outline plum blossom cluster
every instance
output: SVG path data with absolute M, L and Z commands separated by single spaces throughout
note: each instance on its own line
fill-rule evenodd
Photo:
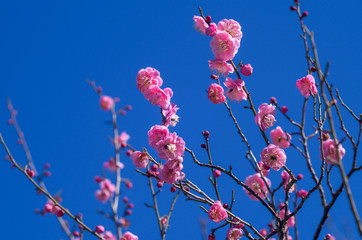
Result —
M 195 25 L 194 26 L 200 33 L 212 37 L 210 43 L 211 49 L 214 55 L 215 59 L 208 61 L 210 69 L 218 75 L 227 76 L 235 71 L 233 65 L 229 63 L 234 57 L 238 51 L 241 39 L 243 35 L 241 31 L 241 27 L 239 23 L 234 20 L 230 19 L 221 20 L 218 24 L 214 23 L 211 23 L 211 17 L 208 16 L 208 19 L 198 16 L 194 16 Z M 224 84 L 227 88 L 226 95 L 231 100 L 235 100 L 239 102 L 248 98 L 243 88 L 245 84 L 242 79 L 238 79 L 234 80 L 230 78 L 226 78 Z M 207 92 L 209 100 L 215 104 L 224 103 L 226 100 L 223 87 L 218 84 L 214 83 L 210 85 Z M 249 63 L 245 65 L 241 65 L 241 73 L 245 76 L 251 76 L 253 69 Z M 211 77 L 218 80 L 218 76 L 214 75 Z
M 182 162 L 185 149 L 185 144 L 184 140 L 175 133 L 170 133 L 168 127 L 160 125 L 155 125 L 148 131 L 148 135 L 149 145 L 154 148 L 157 152 L 158 156 L 162 159 L 167 160 L 167 162 L 158 168 L 158 177 L 163 181 L 167 183 L 171 184 L 184 178 L 185 174 L 181 172 L 183 168 Z
M 96 191 L 95 195 L 98 201 L 103 202 L 101 203 L 106 203 L 111 196 L 113 196 L 114 193 L 116 189 L 116 187 L 114 184 L 113 185 L 109 179 L 106 179 L 99 177 L 94 180 L 99 183 L 100 187 L 100 189 Z

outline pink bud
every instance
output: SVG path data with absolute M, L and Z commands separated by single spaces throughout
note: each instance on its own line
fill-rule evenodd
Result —
M 284 207 L 284 203 L 279 203 L 278 208 L 280 209 Z
M 49 169 L 50 167 L 50 163 L 46 163 L 44 166 L 44 169 Z
M 96 88 L 97 93 L 100 94 L 102 91 L 102 86 L 101 88 L 100 86 Z
M 26 171 L 29 177 L 32 178 L 33 178 L 35 174 L 33 170 L 29 169 L 26 170 Z
M 328 233 L 324 238 L 326 240 L 335 240 L 335 237 Z
M 209 131 L 204 131 L 203 134 L 205 138 L 209 138 L 210 134 Z
M 95 232 L 99 234 L 103 233 L 105 229 L 104 228 L 102 225 L 98 225 L 97 227 L 96 225 Z
M 17 142 L 18 146 L 19 145 L 23 144 L 21 139 L 18 139 Z
M 73 236 L 78 237 L 80 236 L 80 233 L 76 231 L 74 231 L 73 234 Z
M 51 176 L 51 172 L 49 171 L 45 171 L 44 174 L 44 176 L 49 177 Z
M 133 186 L 132 182 L 128 180 L 125 182 L 126 187 L 129 189 L 131 189 Z
M 266 229 L 262 229 L 259 231 L 261 235 L 266 236 L 267 234 L 267 230 Z
M 250 64 L 245 64 L 247 65 L 243 65 L 241 69 L 241 73 L 245 76 L 250 76 L 252 74 L 253 70 L 253 69 Z
M 285 114 L 286 113 L 288 112 L 288 107 L 286 106 L 282 106 L 281 108 L 281 112 Z
M 214 233 L 210 233 L 212 234 L 209 234 L 208 239 L 209 240 L 216 240 L 216 237 Z
M 304 11 L 302 14 L 301 18 L 307 17 L 309 14 L 307 11 Z
M 229 209 L 230 209 L 228 204 L 226 203 L 224 203 L 223 206 L 223 208 L 228 210 Z
M 172 193 L 176 192 L 177 189 L 173 186 L 170 188 L 170 190 Z
M 114 104 L 114 100 L 111 97 L 103 95 L 100 100 L 100 106 L 103 110 L 108 111 L 112 108 Z
M 157 171 L 158 169 L 158 165 L 155 164 L 151 166 L 151 170 L 153 171 Z
M 123 110 L 119 110 L 119 113 L 124 116 L 128 113 L 127 112 Z
M 207 23 L 211 23 L 211 16 L 208 15 L 205 19 L 205 20 Z
M 8 119 L 7 123 L 10 125 L 14 123 L 15 122 L 11 119 Z
M 297 178 L 298 180 L 302 180 L 304 178 L 303 174 L 298 174 Z
M 79 224 L 78 227 L 78 228 L 82 230 L 83 228 L 83 226 Z
M 206 149 L 207 148 L 206 144 L 202 143 L 201 145 L 201 149 L 202 148 Z
M 126 204 L 129 200 L 128 197 L 124 196 L 126 197 L 123 197 L 124 204 L 125 202 Z
M 306 190 L 302 189 L 297 192 L 297 197 L 300 198 L 306 197 L 308 193 Z
M 121 149 L 122 148 L 126 148 L 127 147 L 127 143 L 123 142 L 120 144 Z
M 296 11 L 298 9 L 294 6 L 291 6 L 290 9 L 292 11 Z
M 212 73 L 211 78 L 215 80 L 219 79 L 219 77 L 217 75 L 213 74 Z
M 157 187 L 160 188 L 162 188 L 164 183 L 165 182 L 161 181 L 157 183 Z
M 49 204 L 45 204 L 44 209 L 44 211 L 48 213 L 52 211 L 53 207 L 52 205 L 48 203 Z
M 131 204 L 128 204 L 128 208 L 134 208 L 134 204 L 133 203 L 129 203 Z
M 99 183 L 103 181 L 104 179 L 104 178 L 99 176 L 95 176 L 94 180 L 95 180 L 96 183 Z
M 120 102 L 120 99 L 117 97 L 115 97 L 114 100 L 114 102 Z
M 212 37 L 217 33 L 217 27 L 215 23 L 211 23 L 209 27 L 205 30 L 206 35 Z
M 232 221 L 233 222 L 233 226 L 237 228 L 241 228 L 244 227 L 244 224 L 240 222 L 240 223 L 238 223 L 239 221 L 238 220 L 234 218 Z
M 213 176 L 216 178 L 221 176 L 221 171 L 219 170 L 214 170 L 213 172 Z
M 190 188 L 188 187 L 184 187 L 184 190 L 188 192 L 190 191 Z
M 61 209 L 56 213 L 57 217 L 60 217 L 64 216 L 65 212 Z
M 130 105 L 128 105 L 124 107 L 124 109 L 129 111 L 132 110 L 132 106 Z
M 277 104 L 277 101 L 275 97 L 271 97 L 270 99 L 270 103 L 273 104 Z
M 126 156 L 130 156 L 132 153 L 132 151 L 131 150 L 127 150 L 126 152 Z
M 4 160 L 9 161 L 10 161 L 10 157 L 11 156 L 7 155 L 5 157 L 4 155 Z
M 127 210 L 125 213 L 125 215 L 131 215 L 132 214 L 132 210 Z
M 310 68 L 311 73 L 312 72 L 316 72 L 317 70 L 314 66 Z

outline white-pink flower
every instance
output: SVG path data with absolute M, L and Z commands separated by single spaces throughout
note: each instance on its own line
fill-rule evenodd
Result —
M 120 145 L 124 144 L 123 145 L 127 144 L 128 140 L 130 139 L 130 135 L 128 134 L 124 131 L 119 135 L 118 136 L 118 144 Z
M 173 96 L 173 92 L 171 88 L 166 88 L 162 90 L 159 86 L 155 85 L 152 85 L 148 87 L 149 88 L 145 91 L 144 95 L 147 100 L 151 102 L 151 104 L 158 106 L 163 109 L 166 109 L 170 104 L 171 97 Z
M 176 114 L 179 109 L 174 103 L 171 103 L 167 108 L 162 110 L 162 113 L 165 118 L 166 121 L 164 122 L 163 120 L 162 124 L 163 124 L 167 127 L 171 125 L 173 128 L 179 122 L 179 118 Z
M 282 148 L 287 148 L 290 146 L 291 136 L 291 135 L 283 131 L 281 127 L 279 125 L 278 127 L 270 132 L 271 140 L 273 144 Z
M 136 151 L 132 153 L 131 156 L 130 156 L 133 163 L 136 167 L 136 168 L 140 169 L 144 169 L 146 168 L 149 161 L 149 158 L 146 153 L 143 153 L 139 151 Z
M 239 23 L 232 19 L 223 19 L 225 20 L 221 20 L 217 25 L 218 30 L 227 32 L 233 38 L 239 41 L 239 43 L 242 37 L 241 27 Z
M 226 220 L 228 217 L 228 215 L 226 211 L 223 207 L 220 201 L 215 201 L 211 208 L 210 209 L 208 213 L 209 218 L 213 221 L 217 223 L 219 223 L 222 221 Z
M 185 176 L 186 175 L 180 171 L 184 168 L 183 167 L 182 163 L 178 160 L 170 160 L 165 163 L 165 164 L 160 166 L 158 169 L 158 176 L 160 179 L 161 180 L 169 184 L 172 184 L 183 179 Z
M 271 104 L 264 103 L 259 106 L 258 112 L 255 117 L 255 121 L 259 126 L 262 131 L 266 131 L 266 129 L 272 126 L 273 126 L 276 121 L 274 115 L 275 117 L 276 113 L 275 106 Z
M 243 232 L 241 228 L 240 228 L 233 227 L 228 230 L 226 235 L 228 240 L 238 240 L 243 236 Z
M 263 149 L 260 155 L 261 156 L 261 160 L 265 163 L 264 164 L 277 171 L 285 165 L 286 160 L 286 156 L 284 150 L 275 145 L 271 144 L 269 145 Z
M 228 73 L 233 73 L 234 71 L 234 69 L 231 64 L 227 63 L 226 61 L 214 60 L 209 60 L 208 63 L 209 63 L 209 67 L 211 70 L 215 70 L 217 74 L 218 73 L 222 74 L 227 77 Z
M 164 139 L 169 133 L 169 131 L 167 127 L 158 125 L 154 125 L 148 132 L 148 137 L 149 145 L 154 148 L 156 148 L 156 145 L 159 141 Z
M 114 158 L 110 158 L 108 161 L 103 164 L 104 168 L 105 168 L 111 171 L 115 172 L 117 169 L 117 165 L 119 169 L 123 169 L 124 168 L 124 164 L 122 162 L 118 162 L 118 164 L 116 164 L 116 162 Z
M 296 85 L 297 89 L 299 89 L 302 95 L 307 98 L 308 97 L 310 96 L 310 92 L 313 95 L 317 94 L 318 92 L 317 88 L 315 84 L 315 80 L 313 76 L 311 75 L 307 75 L 307 76 L 302 78 L 298 80 L 297 81 Z
M 124 235 L 119 239 L 122 240 L 138 240 L 138 236 L 135 235 L 128 231 L 124 233 Z
M 294 226 L 295 224 L 295 217 L 293 216 L 291 217 L 287 220 L 287 226 L 290 228 Z M 285 214 L 286 212 L 284 208 L 281 210 L 280 211 L 278 215 L 279 215 L 279 216 L 282 220 L 284 219 L 286 214 Z M 289 216 L 290 212 L 288 209 L 288 212 L 287 210 Z
M 198 16 L 194 16 L 193 19 L 195 21 L 194 28 L 199 32 L 204 35 L 207 28 L 209 27 L 205 20 L 202 17 Z
M 170 133 L 161 140 L 156 143 L 155 150 L 157 151 L 158 155 L 161 159 L 170 160 L 176 159 L 183 156 L 185 149 L 185 143 L 181 137 L 178 137 L 176 133 Z
M 332 139 L 328 139 L 325 141 L 323 141 L 322 147 L 325 159 L 326 162 L 330 164 L 334 164 L 338 163 L 337 148 L 334 143 L 334 140 Z M 342 144 L 338 143 L 338 141 L 337 140 L 338 145 L 338 149 L 340 160 L 344 157 L 345 153 L 345 149 L 343 148 Z M 322 155 L 319 156 L 322 158 Z
M 268 193 L 268 188 L 265 182 L 267 183 L 269 187 L 271 186 L 271 182 L 268 178 L 264 177 L 265 181 L 264 183 L 264 181 L 259 173 L 255 173 L 255 174 L 248 176 L 245 180 L 245 184 L 258 195 L 261 199 L 265 199 L 265 198 Z M 244 189 L 249 197 L 253 200 L 257 200 L 259 199 L 255 196 L 245 188 Z
M 228 89 L 226 93 L 230 100 L 235 100 L 239 102 L 242 100 L 246 100 L 247 99 L 247 95 L 243 89 L 244 84 L 245 85 L 243 80 L 239 79 L 233 80 L 230 78 L 226 78 L 224 84 Z
M 145 68 L 147 69 L 143 69 L 139 70 L 139 71 L 136 78 L 136 84 L 138 89 L 144 94 L 149 87 L 153 85 L 160 87 L 161 86 L 163 82 L 160 76 L 160 72 L 155 69 L 150 67 Z
M 225 102 L 226 98 L 224 95 L 224 89 L 219 85 L 215 83 L 212 83 L 209 88 L 207 92 L 208 92 L 208 98 L 212 103 L 217 104 Z
M 229 33 L 223 31 L 215 34 L 213 38 L 210 42 L 210 44 L 211 48 L 216 60 L 226 61 L 231 60 L 232 60 L 237 52 L 239 47 L 232 37 L 231 37 Z

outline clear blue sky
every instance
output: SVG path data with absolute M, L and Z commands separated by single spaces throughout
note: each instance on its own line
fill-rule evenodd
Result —
M 104 225 L 107 229 L 114 230 L 113 224 L 96 213 L 97 209 L 109 209 L 95 200 L 94 193 L 99 186 L 92 180 L 107 159 L 113 155 L 113 149 L 106 138 L 112 134 L 112 128 L 104 123 L 111 117 L 98 107 L 98 98 L 84 80 L 92 79 L 103 87 L 105 94 L 121 98 L 121 104 L 131 104 L 134 109 L 125 117 L 120 117 L 119 126 L 131 135 L 130 144 L 139 149 L 148 146 L 146 134 L 150 127 L 160 123 L 159 109 L 146 101 L 135 85 L 137 70 L 150 66 L 159 70 L 166 86 L 174 90 L 173 100 L 179 107 L 180 124 L 173 130 L 183 137 L 188 147 L 195 150 L 200 160 L 206 161 L 207 156 L 199 147 L 202 142 L 201 130 L 210 130 L 212 152 L 215 163 L 224 166 L 233 165 L 236 173 L 243 179 L 254 172 L 244 158 L 245 147 L 241 143 L 224 106 L 211 104 L 208 100 L 205 91 L 211 82 L 207 61 L 213 57 L 209 44 L 210 38 L 199 34 L 194 30 L 192 16 L 198 14 L 198 5 L 217 22 L 225 18 L 237 20 L 242 27 L 243 35 L 239 52 L 235 60 L 251 63 L 255 74 L 244 79 L 257 107 L 274 95 L 280 104 L 288 106 L 293 117 L 299 119 L 303 99 L 295 87 L 296 80 L 306 75 L 306 63 L 297 17 L 288 10 L 293 1 L 113 1 L 8 1 L 1 3 L 0 12 L 0 83 L 0 130 L 17 160 L 25 164 L 25 157 L 12 127 L 6 124 L 8 116 L 5 97 L 10 97 L 19 113 L 18 117 L 38 168 L 47 162 L 51 163 L 52 176 L 46 182 L 52 194 L 62 189 L 63 204 L 73 212 L 82 212 L 89 226 Z M 306 23 L 315 33 L 322 65 L 331 60 L 330 80 L 340 91 L 345 101 L 357 112 L 361 112 L 360 78 L 362 71 L 360 64 L 362 45 L 360 1 L 308 1 L 301 2 L 303 9 L 309 11 Z M 66 239 L 53 216 L 35 216 L 34 209 L 43 207 L 47 200 L 34 194 L 33 186 L 17 171 L 10 169 L 8 162 L 0 160 L 2 197 L 0 198 L 2 239 Z M 130 230 L 143 239 L 158 239 L 158 231 L 153 210 L 144 207 L 144 202 L 151 203 L 149 190 L 143 177 L 135 173 L 131 161 L 123 153 L 121 159 L 127 165 L 122 175 L 133 180 L 134 189 L 123 191 L 135 205 Z M 182 196 L 177 203 L 168 232 L 168 239 L 201 239 L 198 218 L 208 218 L 196 203 L 186 202 Z M 257 229 L 265 228 L 271 218 L 258 202 L 251 201 L 241 188 L 222 175 L 219 182 L 224 186 L 221 190 L 225 202 L 230 201 L 232 188 L 236 190 L 235 214 L 256 225 Z M 323 232 L 330 231 L 341 239 L 358 239 L 344 193 L 337 203 Z M 322 213 L 317 193 L 310 198 L 298 219 L 301 238 L 310 240 Z M 250 111 L 243 109 L 244 103 L 231 105 L 256 154 L 264 147 Z M 215 198 L 207 179 L 209 171 L 195 167 L 187 153 L 183 164 L 186 175 Z M 305 179 L 300 188 L 310 188 L 310 176 L 306 171 L 305 163 L 295 151 L 287 149 L 287 165 L 296 173 L 305 173 Z M 358 184 L 362 174 L 353 176 L 351 185 L 359 209 L 362 214 L 362 192 Z M 162 213 L 166 214 L 173 195 L 166 184 L 159 200 Z M 276 123 L 291 132 L 296 131 L 278 114 Z M 316 167 L 320 162 L 318 148 L 315 144 L 312 160 Z M 351 147 L 345 146 L 347 152 L 344 162 L 349 169 L 351 158 Z M 280 172 L 273 172 L 270 177 L 274 186 L 279 184 Z M 346 117 L 349 129 L 356 134 L 356 125 Z M 335 172 L 334 187 L 340 184 L 339 172 Z M 208 228 L 218 226 L 210 221 Z M 218 232 L 222 238 L 226 230 Z M 0 155 L 6 155 L 1 149 Z

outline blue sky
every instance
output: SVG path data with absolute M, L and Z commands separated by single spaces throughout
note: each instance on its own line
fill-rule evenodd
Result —
M 11 1 L 0 3 L 0 27 L 2 34 L 0 41 L 0 83 L 0 130 L 17 160 L 25 164 L 25 157 L 12 127 L 6 124 L 8 116 L 5 97 L 10 97 L 19 113 L 18 118 L 38 168 L 47 162 L 51 163 L 52 176 L 45 181 L 52 193 L 62 190 L 64 205 L 73 212 L 82 212 L 89 227 L 104 224 L 107 229 L 114 230 L 112 223 L 96 213 L 97 209 L 109 209 L 95 200 L 94 193 L 99 186 L 92 179 L 100 173 L 103 162 L 113 155 L 113 149 L 106 138 L 112 134 L 112 128 L 105 123 L 111 117 L 98 107 L 98 98 L 84 80 L 92 79 L 104 88 L 104 94 L 120 98 L 122 105 L 132 104 L 133 110 L 125 117 L 119 117 L 119 127 L 131 135 L 130 144 L 138 149 L 148 146 L 146 135 L 151 126 L 161 123 L 159 109 L 146 101 L 135 85 L 135 78 L 139 69 L 150 66 L 159 70 L 165 86 L 174 90 L 173 100 L 179 107 L 180 122 L 174 129 L 196 153 L 200 160 L 207 161 L 207 155 L 199 147 L 203 140 L 201 130 L 209 130 L 211 134 L 211 149 L 215 163 L 224 166 L 233 165 L 236 173 L 243 179 L 254 172 L 243 157 L 245 151 L 224 106 L 211 104 L 205 92 L 211 82 L 207 61 L 213 58 L 209 44 L 210 38 L 201 35 L 193 29 L 193 15 L 198 15 L 198 5 L 216 22 L 225 18 L 237 20 L 242 27 L 243 35 L 240 48 L 235 60 L 250 63 L 254 68 L 253 76 L 243 78 L 256 106 L 275 96 L 281 105 L 287 105 L 291 116 L 299 120 L 303 98 L 295 87 L 296 80 L 306 75 L 306 61 L 298 20 L 289 7 L 293 1 L 212 1 L 126 1 Z M 331 60 L 330 81 L 340 90 L 343 100 L 359 113 L 362 69 L 359 65 L 362 42 L 360 1 L 311 1 L 301 2 L 303 9 L 310 13 L 305 22 L 315 33 L 322 67 Z M 20 173 L 10 168 L 8 162 L 0 161 L 2 171 L 1 226 L 3 239 L 66 239 L 53 217 L 34 215 L 34 209 L 45 205 L 45 199 L 36 195 L 33 188 Z M 123 192 L 135 205 L 130 230 L 143 239 L 158 239 L 158 231 L 153 211 L 143 205 L 152 202 L 145 179 L 134 171 L 131 160 L 123 154 L 120 159 L 127 165 L 122 175 L 133 180 L 134 188 Z M 201 239 L 199 218 L 207 218 L 197 203 L 186 202 L 182 196 L 177 203 L 168 232 L 168 239 Z M 222 175 L 220 182 L 224 187 L 220 190 L 226 202 L 230 201 L 231 189 L 236 189 L 235 213 L 256 225 L 257 229 L 265 228 L 270 219 L 267 212 L 260 207 L 260 203 L 249 200 L 241 188 Z M 341 239 L 358 238 L 344 193 L 336 204 L 329 222 L 322 232 L 332 232 Z M 230 103 L 257 156 L 264 146 L 251 112 L 243 108 L 247 103 Z M 317 193 L 308 200 L 310 206 L 302 211 L 298 219 L 300 236 L 310 240 L 322 212 Z M 184 161 L 186 176 L 216 198 L 207 180 L 209 172 L 194 165 L 187 154 Z M 305 163 L 293 149 L 287 149 L 287 166 L 297 173 L 302 172 L 306 177 L 299 187 L 307 189 L 311 186 Z M 168 190 L 170 186 L 165 186 L 160 196 L 161 212 L 166 214 L 173 195 Z M 362 192 L 357 184 L 362 177 L 356 173 L 351 184 L 360 213 Z M 278 113 L 276 123 L 291 133 L 296 130 Z M 320 163 L 318 148 L 315 140 L 312 160 L 315 167 Z M 349 169 L 352 149 L 346 142 L 345 167 Z M 347 127 L 356 135 L 356 124 L 346 116 Z M 279 184 L 280 172 L 273 172 L 270 177 L 274 185 Z M 335 172 L 334 187 L 340 184 L 339 172 Z M 209 221 L 209 229 L 218 225 Z M 219 230 L 220 238 L 226 230 Z

